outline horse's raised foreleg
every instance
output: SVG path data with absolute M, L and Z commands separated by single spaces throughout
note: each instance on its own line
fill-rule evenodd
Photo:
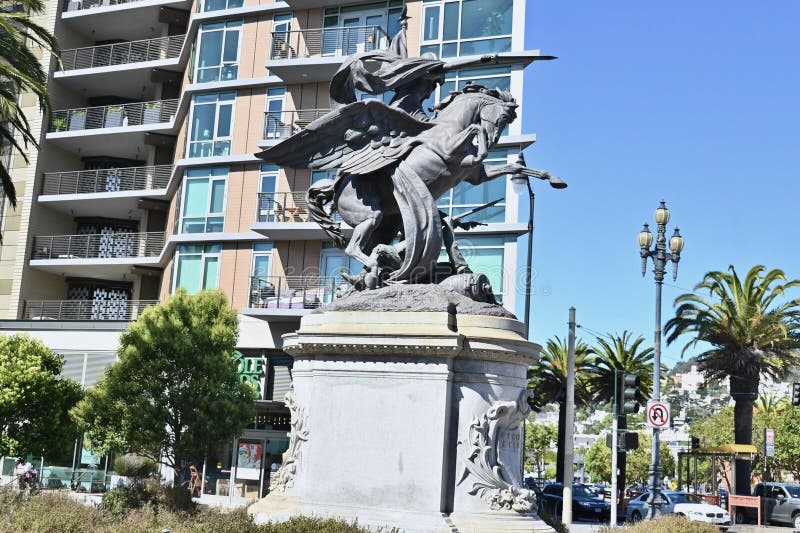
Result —
M 459 147 L 467 141 L 471 141 L 472 137 L 477 137 L 478 145 L 478 150 L 476 155 L 470 154 L 464 157 L 459 165 L 463 168 L 473 167 L 485 160 L 488 154 L 488 147 L 487 134 L 485 130 L 482 126 L 475 124 L 470 124 L 460 135 L 456 137 L 455 148 Z M 462 141 L 461 137 L 466 137 L 466 140 Z

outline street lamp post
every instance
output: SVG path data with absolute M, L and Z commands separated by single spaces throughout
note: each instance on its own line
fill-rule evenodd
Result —
M 524 315 L 525 337 L 530 341 L 530 313 L 532 258 L 532 243 L 534 224 L 534 205 L 535 195 L 530 181 L 531 177 L 547 181 L 554 189 L 562 189 L 567 187 L 566 183 L 561 179 L 546 172 L 526 168 L 523 154 L 520 149 L 516 163 L 520 168 L 511 177 L 513 188 L 518 195 L 522 195 L 527 190 L 529 201 L 529 215 L 527 231 L 528 239 L 525 279 L 525 308 Z M 524 479 L 525 448 L 527 425 L 527 420 L 523 420 L 523 424 L 522 447 L 521 445 L 520 480 Z
M 638 241 L 642 263 L 642 277 L 646 275 L 647 259 L 651 258 L 653 262 L 656 287 L 655 329 L 654 346 L 653 401 L 660 401 L 661 338 L 661 309 L 662 287 L 665 275 L 667 262 L 673 262 L 673 280 L 677 279 L 678 265 L 684 242 L 677 227 L 668 244 L 666 238 L 666 226 L 670 217 L 670 213 L 662 200 L 655 212 L 655 220 L 657 224 L 657 236 L 654 249 L 649 249 L 653 242 L 653 236 L 647 223 L 638 236 Z M 661 477 L 659 429 L 653 428 L 651 463 L 649 469 L 649 478 L 651 490 L 648 500 L 649 507 L 648 514 L 648 520 L 660 516 L 660 507 L 663 502 L 660 491 Z M 670 251 L 667 251 L 667 243 Z
M 534 206 L 535 194 L 532 187 L 530 179 L 531 177 L 543 180 L 549 182 L 550 186 L 556 189 L 562 189 L 567 187 L 567 184 L 559 178 L 546 172 L 526 168 L 512 175 L 511 180 L 515 191 L 519 196 L 527 190 L 529 201 L 529 215 L 527 231 L 528 239 L 525 276 L 525 304 L 524 319 L 526 338 L 530 340 L 530 313 L 531 291 L 532 255 L 532 244 L 534 224 Z M 516 164 L 524 167 L 525 163 L 524 156 L 520 150 Z

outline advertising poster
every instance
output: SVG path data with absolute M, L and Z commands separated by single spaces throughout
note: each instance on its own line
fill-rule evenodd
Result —
M 262 464 L 263 447 L 261 443 L 243 442 L 239 442 L 238 446 L 237 463 L 236 478 L 240 479 L 255 480 L 259 480 Z

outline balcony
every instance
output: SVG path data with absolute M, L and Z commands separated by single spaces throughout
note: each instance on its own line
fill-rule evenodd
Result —
M 158 257 L 163 249 L 165 241 L 165 232 L 134 233 L 124 232 L 81 235 L 35 236 L 31 260 L 74 260 L 97 259 L 146 258 Z
M 384 48 L 389 39 L 384 29 L 378 26 L 360 26 L 356 27 L 338 27 L 272 32 L 269 59 L 264 66 L 288 83 L 304 83 L 330 80 L 338 69 L 345 57 L 356 53 Z
M 136 233 L 114 232 L 100 234 L 76 235 L 34 236 L 30 267 L 64 277 L 90 277 L 103 280 L 122 281 L 130 278 L 132 267 L 162 268 L 158 261 L 165 244 L 165 232 Z
M 96 41 L 119 40 L 117 39 L 132 40 L 139 39 L 146 36 L 157 37 L 152 28 L 162 28 L 160 17 L 162 8 L 173 8 L 173 13 L 181 11 L 188 12 L 192 2 L 188 0 L 64 0 L 64 7 L 61 17 L 62 22 L 76 32 L 91 37 Z
M 172 99 L 105 106 L 101 106 L 54 111 L 50 121 L 48 133 L 81 131 L 104 128 L 127 128 L 157 124 L 170 123 L 176 113 L 179 99 Z
M 144 309 L 159 304 L 158 300 L 29 300 L 25 302 L 24 320 L 40 320 L 101 321 L 122 320 L 129 321 L 138 318 Z
M 147 133 L 160 133 L 170 135 L 175 135 L 173 124 L 178 107 L 179 99 L 143 102 L 53 111 L 48 129 L 47 140 L 65 150 L 81 157 L 102 156 L 131 159 L 141 159 L 143 147 L 147 144 L 145 137 Z
M 115 66 L 146 62 L 159 61 L 178 57 L 185 39 L 185 34 L 167 37 L 125 42 L 65 50 L 61 52 L 62 66 L 61 71 L 67 71 Z
M 326 277 L 291 276 L 283 277 L 271 276 L 273 277 L 251 277 L 248 306 L 244 314 L 264 316 L 281 316 L 290 317 L 303 315 L 330 302 L 336 298 L 336 288 L 344 283 L 340 276 Z
M 251 229 L 274 240 L 295 239 L 305 240 L 328 239 L 327 235 L 318 224 L 310 219 L 305 192 L 278 192 L 276 193 L 258 193 L 258 198 L 256 220 Z M 342 230 L 349 236 L 353 229 L 345 225 Z M 341 221 L 341 217 L 334 213 L 334 221 Z
M 151 198 L 159 200 L 166 200 L 168 183 L 173 169 L 171 165 L 133 167 L 45 173 L 41 193 L 38 198 L 39 202 L 71 216 L 116 218 L 121 213 L 129 213 L 130 218 L 138 218 L 140 207 L 139 203 L 142 198 Z
M 306 109 L 302 110 L 280 111 L 269 111 L 265 112 L 263 136 L 263 140 L 258 144 L 261 146 L 267 146 L 273 144 L 273 141 L 284 139 L 298 132 L 312 122 L 330 112 L 330 109 Z
M 44 173 L 42 195 L 71 195 L 105 193 L 140 192 L 166 189 L 172 170 L 172 165 L 161 165 L 157 166 L 147 166 Z

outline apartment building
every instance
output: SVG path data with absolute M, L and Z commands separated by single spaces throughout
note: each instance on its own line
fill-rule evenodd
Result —
M 302 316 L 335 298 L 342 271 L 356 272 L 362 267 L 329 242 L 324 232 L 309 219 L 304 192 L 311 183 L 331 173 L 283 168 L 260 161 L 253 154 L 280 141 L 329 111 L 329 81 L 347 55 L 385 47 L 401 29 L 402 0 L 344 4 L 327 0 L 65 0 L 50 3 L 41 19 L 57 36 L 62 48 L 61 63 L 41 54 L 51 73 L 49 85 L 54 111 L 47 118 L 31 107 L 34 127 L 41 130 L 41 147 L 28 166 L 12 164 L 21 203 L 4 218 L 0 278 L 0 326 L 5 332 L 26 331 L 67 356 L 66 373 L 89 387 L 113 359 L 119 335 L 131 320 L 181 286 L 192 292 L 208 289 L 224 290 L 240 317 L 239 359 L 242 378 L 259 385 L 258 416 L 249 429 L 215 457 L 202 458 L 203 497 L 241 499 L 263 497 L 287 443 L 288 412 L 281 401 L 291 382 L 291 360 L 281 349 L 281 335 L 296 328 Z M 524 51 L 525 0 L 416 0 L 406 2 L 408 55 L 431 54 L 450 59 L 498 54 L 483 66 L 450 71 L 430 104 L 471 82 L 509 90 L 520 99 L 523 93 L 523 69 L 538 57 L 538 51 Z M 439 208 L 455 217 L 498 199 L 497 203 L 464 219 L 486 223 L 467 232 L 459 230 L 463 253 L 475 271 L 486 272 L 505 307 L 517 310 L 517 240 L 528 227 L 518 221 L 517 200 L 508 181 L 502 178 L 477 187 L 462 185 L 439 199 Z M 108 483 L 111 467 L 78 442 L 73 457 L 43 462 L 44 478 L 67 479 L 89 490 Z M 519 151 L 535 141 L 518 119 L 504 134 L 487 163 L 514 162 Z

